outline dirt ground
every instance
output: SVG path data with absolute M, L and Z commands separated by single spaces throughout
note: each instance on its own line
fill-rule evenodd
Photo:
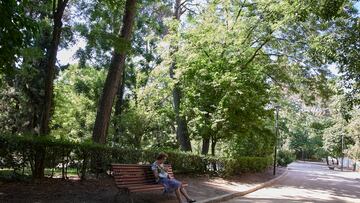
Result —
M 64 180 L 55 178 L 51 179 L 46 179 L 40 182 L 0 182 L 0 202 L 94 202 L 98 203 L 103 202 L 130 202 L 129 196 L 120 193 L 111 177 L 107 177 L 100 180 L 88 180 L 82 181 L 75 179 Z M 189 186 L 187 189 L 190 195 L 197 200 L 201 200 L 225 194 L 232 192 L 245 190 L 258 184 L 274 178 L 270 169 L 263 173 L 247 174 L 243 174 L 239 176 L 226 179 L 218 177 L 179 175 L 175 176 L 178 180 L 189 182 Z M 160 190 L 157 192 L 140 193 L 131 195 L 132 200 L 139 203 L 146 202 L 150 203 L 152 202 L 171 203 L 176 201 L 174 194 L 163 195 Z M 279 176 L 285 169 L 278 169 Z

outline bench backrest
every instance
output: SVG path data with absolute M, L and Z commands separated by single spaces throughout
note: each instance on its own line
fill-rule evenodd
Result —
M 113 176 L 118 187 L 126 187 L 129 185 L 153 184 L 155 184 L 155 178 L 152 171 L 151 170 L 151 165 L 147 165 L 127 164 L 111 164 L 112 168 Z M 171 165 L 164 165 L 168 172 L 171 177 L 174 177 Z

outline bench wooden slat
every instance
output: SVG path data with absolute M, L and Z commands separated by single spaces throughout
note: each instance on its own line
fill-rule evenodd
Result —
M 151 172 L 127 172 L 121 171 L 123 172 L 114 172 L 114 174 L 118 175 L 116 176 L 126 177 L 141 176 L 149 176 L 153 175 L 153 174 L 152 170 Z M 172 172 L 168 172 L 169 175 L 173 175 L 173 173 Z
M 146 188 L 136 189 L 130 190 L 128 191 L 132 193 L 139 192 L 145 192 L 150 191 L 163 190 L 163 187 L 157 187 L 155 188 Z
M 116 168 L 118 169 L 113 169 L 113 171 L 151 171 L 151 169 L 145 168 L 132 169 L 131 167 L 131 169 L 125 168 Z
M 127 174 L 136 173 L 134 174 L 138 173 L 142 174 L 146 173 L 144 174 L 148 173 L 152 173 L 152 172 L 151 170 L 145 171 L 147 170 L 130 170 L 132 171 L 126 170 L 113 170 L 114 173 L 121 174 Z M 173 172 L 169 170 L 168 173 L 173 173 Z
M 150 164 L 142 165 L 135 165 L 137 164 L 133 165 L 129 164 L 130 165 L 124 164 L 126 165 L 118 164 L 111 164 L 112 168 L 147 168 L 152 166 Z M 172 166 L 168 164 L 164 164 L 165 167 L 172 168 Z
M 112 168 L 115 169 L 148 169 L 150 168 L 151 170 L 151 165 L 140 165 L 135 167 L 135 166 L 128 167 L 124 166 L 111 165 Z M 166 165 L 163 166 L 166 168 L 172 169 L 172 166 Z
M 149 181 L 149 180 L 153 181 L 156 179 L 152 178 L 146 178 L 148 179 L 143 178 L 140 178 L 126 179 L 115 178 L 116 181 L 119 182 L 126 182 L 141 181 Z
M 151 166 L 151 164 L 140 165 L 134 164 L 112 164 L 110 165 L 114 168 L 118 168 L 116 167 L 121 168 L 148 168 L 146 167 Z M 172 165 L 168 164 L 164 164 L 165 167 L 172 167 Z
M 123 174 L 114 173 L 113 175 L 119 178 L 124 178 L 122 179 L 130 178 L 141 177 L 146 178 L 150 178 L 148 177 L 154 178 L 154 175 L 152 173 L 144 174 L 139 173 L 133 174 L 129 174 L 121 173 Z M 171 176 L 173 176 L 173 174 L 171 173 L 168 174 Z
M 131 178 L 121 178 L 115 177 L 117 178 L 113 178 L 117 181 L 121 182 L 125 182 L 140 181 L 155 180 L 155 179 L 154 177 L 148 178 L 139 177 Z
M 113 170 L 113 173 L 120 174 L 126 174 L 124 175 L 131 174 L 151 174 L 154 173 L 150 170 L 148 171 L 142 170 L 134 171 L 118 170 Z M 168 170 L 169 175 L 170 173 L 174 173 L 173 172 L 172 170 Z
M 113 168 L 114 171 L 151 171 L 151 169 L 149 168 Z M 171 168 L 167 168 L 168 171 L 172 171 L 172 170 Z
M 113 170 L 124 170 L 129 171 L 136 170 L 134 171 L 143 170 L 151 170 L 150 165 L 149 167 L 133 168 L 134 167 L 129 168 L 125 167 L 112 167 Z M 168 170 L 172 170 L 172 168 L 164 167 Z
M 127 187 L 131 189 L 144 188 L 142 187 L 146 188 L 155 187 L 159 187 L 163 188 L 164 187 L 160 184 L 133 184 L 135 185 L 130 184 L 128 185 L 124 185 L 121 187 Z M 183 187 L 184 186 L 188 186 L 188 183 L 184 182 L 182 182 Z
M 123 181 L 127 181 L 142 180 L 154 180 L 154 177 L 125 177 L 127 178 L 121 177 L 122 178 L 116 177 L 115 180 Z
M 164 187 L 160 184 L 146 184 L 143 183 L 139 184 L 133 184 L 119 185 L 120 188 L 139 188 L 139 186 L 148 187 L 152 186 L 156 187 L 157 186 L 162 188 Z M 182 182 L 183 187 L 184 186 L 188 186 L 188 183 L 184 182 Z
M 146 184 L 151 185 L 160 185 L 156 183 L 155 180 L 139 181 L 125 181 L 127 182 L 115 180 L 116 185 L 120 186 L 120 184 L 123 188 L 124 185 L 148 185 Z M 186 185 L 188 184 L 184 182 L 181 184 Z
M 131 190 L 145 188 L 163 188 L 163 186 L 159 184 L 151 184 L 147 185 L 146 184 L 142 185 L 127 185 L 127 187 Z
M 145 182 L 129 182 L 131 183 L 127 182 L 115 182 L 117 186 L 121 186 L 123 187 L 125 185 L 148 185 L 146 184 L 152 185 L 156 185 L 158 184 L 154 181 L 147 181 Z
M 120 175 L 122 174 L 126 175 L 131 174 L 141 174 L 139 175 L 144 174 L 151 174 L 154 172 L 150 171 L 112 171 L 115 173 Z
M 120 174 L 116 173 L 116 176 L 120 178 L 126 178 L 141 177 L 145 177 L 143 178 L 148 177 L 154 178 L 154 174 L 151 173 L 150 175 L 150 173 L 146 174 L 141 173 L 127 174 L 124 173 Z
M 138 172 L 125 172 L 117 173 L 119 172 L 114 172 L 113 174 L 118 176 L 120 177 L 124 177 L 122 176 L 127 177 L 133 176 L 131 177 L 136 176 L 149 176 L 153 174 L 152 172 L 150 173 L 146 173 L 142 172 L 144 173 Z
M 161 187 L 157 187 L 141 188 L 131 188 L 130 186 L 130 192 L 143 192 L 148 191 L 159 190 L 163 190 L 163 186 L 159 186 Z M 187 187 L 188 186 L 187 182 L 185 185 L 183 182 L 182 186 L 183 184 L 183 187 Z

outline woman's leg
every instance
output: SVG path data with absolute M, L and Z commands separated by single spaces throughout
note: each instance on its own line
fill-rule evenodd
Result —
M 185 197 L 187 201 L 194 201 L 194 200 L 190 198 L 190 197 L 187 193 L 185 189 L 183 187 L 181 182 L 176 180 L 177 179 L 172 179 L 168 181 L 169 187 L 171 187 L 175 189 L 175 191 L 178 201 L 181 202 L 181 195 L 182 193 L 184 197 Z
M 188 196 L 187 192 L 183 186 L 181 184 L 180 189 L 181 192 L 188 201 L 189 201 L 194 199 L 191 199 L 189 195 Z
M 180 189 L 176 189 L 175 192 L 177 198 L 179 203 L 183 203 L 182 202 L 181 196 Z

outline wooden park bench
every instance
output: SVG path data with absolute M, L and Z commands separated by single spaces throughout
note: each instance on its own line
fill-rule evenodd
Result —
M 112 174 L 115 180 L 116 186 L 121 190 L 126 192 L 130 196 L 131 193 L 142 192 L 154 191 L 158 190 L 162 190 L 164 189 L 163 185 L 156 183 L 155 177 L 151 169 L 151 165 L 126 164 L 112 164 Z M 165 169 L 166 168 L 170 177 L 174 178 L 173 171 L 171 165 L 165 165 Z M 182 186 L 186 187 L 188 184 L 182 182 Z

